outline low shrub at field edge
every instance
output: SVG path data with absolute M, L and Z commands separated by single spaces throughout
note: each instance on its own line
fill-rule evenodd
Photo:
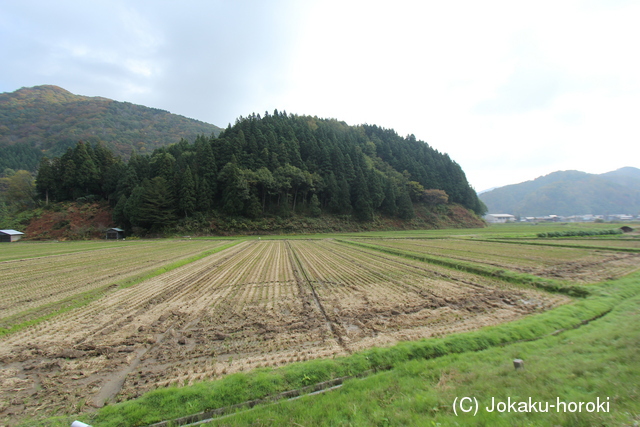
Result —
M 572 237 L 598 236 L 603 235 L 616 235 L 623 234 L 623 231 L 620 229 L 612 229 L 610 230 L 582 230 L 560 231 L 538 233 L 536 237 L 543 238 Z

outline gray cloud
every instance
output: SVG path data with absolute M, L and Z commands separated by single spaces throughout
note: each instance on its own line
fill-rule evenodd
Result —
M 492 187 L 487 175 L 499 172 L 498 164 L 486 168 L 487 158 L 500 158 L 509 172 L 527 170 L 527 163 L 536 164 L 535 150 L 545 154 L 564 146 L 572 153 L 561 167 L 591 171 L 595 167 L 613 169 L 624 165 L 618 153 L 586 152 L 580 147 L 613 139 L 630 153 L 625 158 L 637 158 L 637 125 L 640 64 L 635 57 L 639 36 L 637 1 L 579 0 L 572 2 L 427 2 L 412 0 L 394 3 L 362 0 L 268 0 L 95 0 L 87 3 L 80 0 L 23 0 L 3 3 L 0 18 L 0 91 L 11 92 L 23 86 L 54 84 L 80 95 L 99 96 L 155 107 L 223 126 L 242 115 L 276 109 L 335 118 L 354 124 L 368 122 L 395 129 L 401 134 L 412 133 L 453 157 L 475 181 L 476 188 Z M 508 151 L 491 147 L 510 147 L 514 145 L 532 147 L 531 152 L 519 159 L 501 157 Z
M 0 23 L 0 37 L 7 42 L 0 47 L 0 55 L 6 59 L 0 83 L 0 91 L 13 91 L 22 86 L 54 84 L 79 94 L 102 96 L 161 108 L 223 126 L 239 115 L 248 114 L 258 87 L 260 94 L 279 91 L 279 68 L 286 65 L 287 52 L 293 41 L 289 35 L 295 34 L 295 21 L 290 15 L 296 11 L 291 0 L 275 2 L 248 1 L 166 2 L 159 1 L 119 2 L 16 2 L 4 8 L 4 18 Z

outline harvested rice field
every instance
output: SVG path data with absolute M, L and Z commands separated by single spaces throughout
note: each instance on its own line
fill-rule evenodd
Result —
M 0 253 L 0 328 L 0 422 L 11 425 L 29 417 L 91 411 L 108 403 L 131 399 L 153 389 L 191 384 L 257 368 L 279 366 L 293 362 L 347 355 L 363 349 L 477 329 L 534 314 L 572 301 L 564 295 L 546 293 L 477 275 L 328 239 L 284 240 L 179 240 L 77 243 L 88 250 L 75 250 L 72 243 L 60 248 L 29 243 L 17 245 L 19 260 L 4 252 Z M 597 265 L 607 273 L 592 277 L 621 274 L 638 267 L 638 255 L 585 249 L 555 248 L 449 239 L 366 239 L 366 243 L 484 263 L 551 277 L 555 271 L 585 270 L 593 275 Z M 566 280 L 587 283 L 585 276 L 568 274 Z
M 619 277 L 640 269 L 640 253 L 609 250 L 588 247 L 594 241 L 575 240 L 570 241 L 575 247 L 558 246 L 562 243 L 527 244 L 526 240 L 520 243 L 506 242 L 476 241 L 467 239 L 367 239 L 366 243 L 410 252 L 484 264 L 543 277 L 556 279 L 579 284 L 586 284 Z M 622 248 L 627 248 L 632 242 L 618 241 L 617 244 Z

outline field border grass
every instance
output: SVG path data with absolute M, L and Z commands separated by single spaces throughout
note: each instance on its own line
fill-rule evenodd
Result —
M 583 298 L 589 296 L 591 292 L 585 286 L 567 285 L 558 281 L 524 273 L 518 273 L 502 268 L 487 266 L 467 261 L 456 260 L 449 258 L 430 255 L 397 249 L 371 244 L 342 239 L 335 239 L 340 243 L 353 245 L 394 255 L 404 257 L 463 271 L 474 274 L 499 279 L 510 283 L 528 286 L 544 290 L 548 292 L 565 294 L 569 296 Z
M 525 341 L 532 341 L 582 326 L 609 313 L 619 304 L 628 298 L 640 295 L 640 273 L 634 273 L 623 278 L 594 285 L 594 290 L 590 296 L 539 314 L 525 317 L 517 321 L 487 327 L 474 331 L 450 335 L 443 337 L 400 343 L 390 347 L 373 348 L 335 359 L 320 359 L 292 364 L 275 369 L 261 368 L 245 373 L 236 373 L 215 381 L 204 382 L 181 388 L 171 387 L 152 391 L 135 400 L 106 406 L 94 414 L 80 416 L 82 420 L 97 426 L 143 426 L 226 407 L 240 408 L 255 400 L 266 399 L 270 396 L 347 376 L 358 376 L 367 371 L 389 369 L 411 360 L 430 359 L 452 354 L 478 351 Z M 59 422 L 39 425 L 58 426 L 65 425 Z
M 82 307 L 106 295 L 109 291 L 117 289 L 117 285 L 111 284 L 77 294 L 58 301 L 52 302 L 41 306 L 35 307 L 2 319 L 1 323 L 7 323 L 14 319 L 22 317 L 27 317 L 33 313 L 42 312 L 46 313 L 22 322 L 14 324 L 9 327 L 0 327 L 0 337 L 6 336 L 31 326 L 33 326 L 74 309 Z M 61 307 L 56 309 L 55 307 Z
M 107 294 L 108 292 L 131 287 L 144 281 L 175 269 L 182 266 L 196 261 L 239 244 L 243 240 L 238 240 L 204 251 L 196 255 L 174 262 L 145 274 L 123 280 L 78 294 L 71 296 L 60 301 L 56 301 L 45 305 L 33 308 L 6 318 L 1 320 L 4 324 L 9 319 L 20 317 L 41 311 L 45 311 L 50 308 L 61 306 L 59 309 L 54 309 L 43 315 L 18 323 L 7 328 L 0 327 L 0 337 L 8 335 L 19 331 L 28 327 L 33 326 L 59 315 L 75 309 L 83 307 Z

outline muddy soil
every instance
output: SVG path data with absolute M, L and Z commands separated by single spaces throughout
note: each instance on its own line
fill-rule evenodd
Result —
M 589 259 L 572 262 L 568 262 L 560 265 L 542 269 L 532 269 L 526 272 L 536 275 L 564 280 L 581 284 L 596 283 L 605 280 L 612 280 L 640 269 L 640 254 L 630 253 L 604 253 L 596 259 Z

